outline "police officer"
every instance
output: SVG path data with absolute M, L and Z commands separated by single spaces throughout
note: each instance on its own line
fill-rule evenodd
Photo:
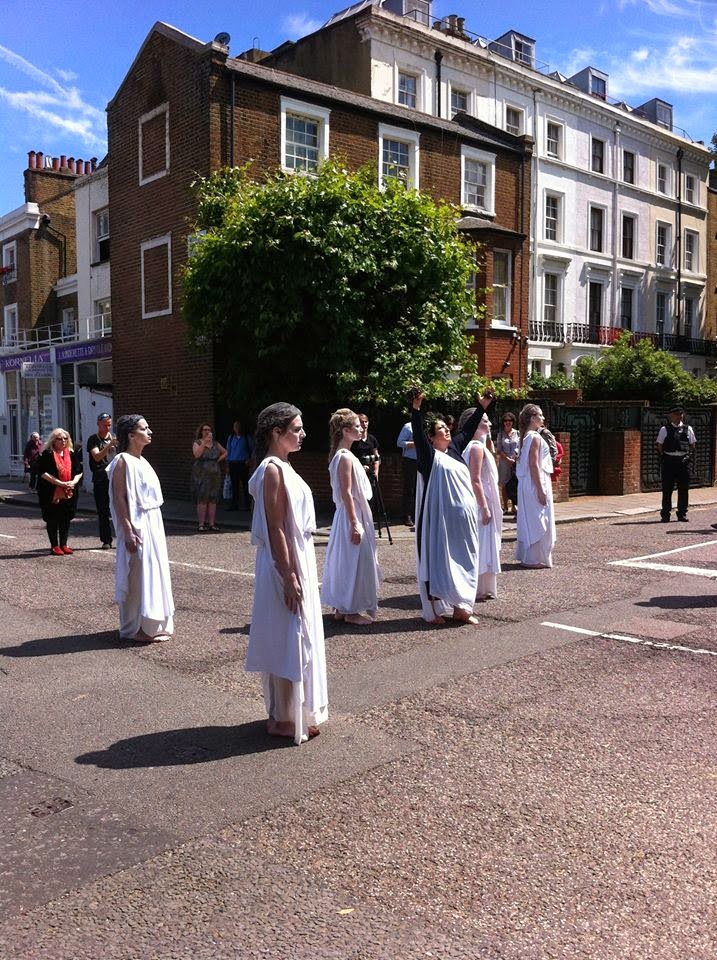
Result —
M 692 428 L 683 421 L 683 407 L 677 406 L 670 410 L 670 422 L 660 428 L 656 440 L 656 446 L 661 458 L 662 499 L 661 518 L 663 523 L 669 522 L 672 505 L 672 493 L 676 483 L 678 492 L 677 503 L 677 517 L 679 521 L 687 522 L 689 478 L 689 462 L 697 441 Z

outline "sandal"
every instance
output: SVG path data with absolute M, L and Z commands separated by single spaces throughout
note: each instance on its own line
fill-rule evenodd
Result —
M 201 524 L 200 524 L 196 530 L 200 533 L 205 533 L 206 529 L 205 525 Z
M 219 527 L 216 525 L 212 525 L 208 527 L 208 530 L 212 532 L 221 532 Z

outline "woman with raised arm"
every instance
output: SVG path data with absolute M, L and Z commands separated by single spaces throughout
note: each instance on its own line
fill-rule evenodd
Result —
M 161 511 L 163 496 L 156 472 L 143 456 L 143 451 L 152 441 L 152 431 L 142 414 L 120 416 L 116 424 L 118 454 L 108 466 L 110 510 L 117 537 L 115 580 L 115 599 L 119 606 L 121 638 L 141 643 L 152 643 L 167 640 L 173 635 L 174 603 L 164 527 Z
M 333 499 L 336 507 L 324 564 L 321 592 L 322 604 L 334 608 L 334 619 L 357 625 L 370 625 L 377 616 L 377 594 L 380 581 L 373 520 L 369 501 L 372 495 L 371 484 L 361 463 L 351 451 L 352 444 L 363 439 L 364 429 L 357 414 L 347 408 L 341 408 L 331 416 L 329 425 L 330 443 L 330 459 L 329 468 Z
M 282 402 L 270 405 L 259 414 L 255 435 L 258 466 L 250 481 L 249 489 L 255 503 L 252 524 L 252 543 L 256 546 L 255 589 L 246 665 L 247 672 L 261 672 L 268 719 L 267 732 L 274 736 L 292 738 L 297 745 L 319 733 L 319 725 L 328 719 L 328 706 L 323 623 L 314 548 L 312 535 L 316 528 L 313 499 L 310 489 L 289 463 L 289 455 L 299 451 L 305 436 L 300 409 Z
M 498 482 L 498 472 L 494 457 L 486 444 L 491 424 L 486 414 L 484 414 L 473 437 L 464 450 L 463 457 L 468 467 L 478 509 L 479 574 L 476 600 L 480 601 L 497 598 L 497 576 L 501 571 L 500 555 L 503 517 Z M 459 428 L 463 427 L 476 408 L 468 408 L 459 418 Z
M 415 387 L 409 399 L 412 409 L 412 427 L 417 456 L 418 477 L 416 497 L 416 536 L 418 584 L 424 619 L 432 623 L 443 623 L 446 615 L 461 623 L 478 623 L 473 613 L 478 581 L 478 540 L 476 503 L 467 466 L 462 458 L 463 451 L 475 432 L 485 409 L 494 398 L 488 392 L 481 398 L 475 412 L 453 438 L 444 420 L 435 416 L 430 417 L 426 429 L 421 411 L 424 393 Z
M 552 567 L 552 552 L 556 539 L 551 478 L 553 466 L 548 444 L 538 433 L 545 419 L 539 406 L 532 404 L 525 405 L 519 414 L 520 446 L 516 470 L 518 479 L 518 503 L 516 560 L 525 567 L 532 568 Z

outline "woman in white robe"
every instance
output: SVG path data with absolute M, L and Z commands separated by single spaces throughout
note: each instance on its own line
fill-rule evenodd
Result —
M 334 608 L 334 619 L 358 625 L 369 625 L 375 620 L 377 613 L 377 598 L 380 576 L 373 519 L 369 501 L 372 495 L 371 484 L 362 465 L 350 449 L 354 442 L 363 438 L 364 429 L 357 414 L 347 408 L 341 408 L 332 415 L 329 426 L 330 436 L 330 461 L 329 468 L 333 499 L 336 509 L 331 528 L 322 577 L 321 598 L 324 605 Z
M 462 623 L 478 623 L 473 614 L 478 578 L 478 540 L 476 503 L 467 467 L 462 458 L 463 450 L 475 432 L 485 409 L 493 398 L 487 395 L 479 400 L 481 405 L 453 438 L 444 420 L 437 418 L 430 421 L 427 436 L 420 409 L 424 396 L 419 390 L 411 396 L 413 433 L 417 457 L 416 534 L 417 577 L 423 617 L 430 623 L 443 623 L 446 616 Z
M 463 452 L 463 457 L 468 466 L 478 511 L 479 575 L 476 600 L 496 599 L 497 595 L 497 576 L 501 571 L 500 557 L 503 517 L 497 467 L 494 456 L 485 444 L 492 424 L 484 413 L 472 440 Z M 474 410 L 470 409 L 461 414 L 459 429 Z
M 528 404 L 521 411 L 519 419 L 521 443 L 516 470 L 518 481 L 518 503 L 516 560 L 528 568 L 552 568 L 552 553 L 556 539 L 551 476 L 553 472 L 553 466 L 548 445 L 538 432 L 544 421 L 541 409 L 537 405 Z
M 261 672 L 265 702 L 268 715 L 267 731 L 270 735 L 291 738 L 297 745 L 319 733 L 319 725 L 329 719 L 323 624 L 314 546 L 312 536 L 316 528 L 313 499 L 310 489 L 289 463 L 289 455 L 299 451 L 305 435 L 300 410 L 287 403 L 276 403 L 264 409 L 259 415 L 255 436 L 260 463 L 250 480 L 249 489 L 255 504 L 252 522 L 252 543 L 256 546 L 255 589 L 246 665 L 247 672 Z
M 144 448 L 151 443 L 152 433 L 145 418 L 139 414 L 119 417 L 116 425 L 119 453 L 108 466 L 110 510 L 117 537 L 115 581 L 115 599 L 119 606 L 121 638 L 143 643 L 157 642 L 169 639 L 173 633 L 174 604 L 165 534 L 161 510 L 163 499 L 159 480 L 155 471 L 142 455 Z

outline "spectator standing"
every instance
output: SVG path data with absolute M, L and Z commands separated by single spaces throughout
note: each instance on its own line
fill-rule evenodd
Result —
M 29 487 L 32 491 L 36 488 L 37 478 L 36 466 L 42 451 L 42 442 L 38 432 L 33 432 L 30 437 L 25 447 L 23 457 L 24 473 L 29 475 Z
M 507 512 L 509 499 L 506 493 L 506 487 L 510 482 L 515 473 L 518 452 L 520 441 L 519 434 L 515 427 L 516 419 L 514 413 L 508 412 L 503 415 L 501 428 L 497 435 L 495 447 L 498 471 L 498 482 L 503 510 Z M 512 513 L 515 514 L 517 505 L 511 499 Z
M 663 523 L 669 522 L 672 508 L 672 495 L 675 485 L 677 486 L 677 508 L 676 513 L 678 521 L 687 522 L 689 481 L 689 464 L 696 445 L 696 440 L 693 428 L 685 423 L 683 417 L 684 412 L 682 406 L 675 406 L 669 413 L 670 421 L 661 427 L 656 438 L 656 446 L 661 459 L 662 502 L 661 511 L 661 519 Z
M 112 420 L 110 413 L 101 413 L 97 419 L 97 432 L 89 438 L 86 445 L 92 477 L 94 497 L 98 516 L 99 528 L 99 535 L 102 545 L 102 549 L 110 549 L 112 545 L 112 529 L 110 512 L 108 466 L 115 453 L 117 444 L 111 432 Z
M 380 455 L 377 441 L 375 436 L 368 432 L 369 422 L 368 416 L 364 413 L 359 413 L 358 417 L 362 430 L 362 439 L 355 440 L 351 445 L 351 451 L 359 460 L 364 468 L 367 475 L 372 484 L 378 480 L 379 474 Z M 366 462 L 369 457 L 371 462 Z
M 417 454 L 413 434 L 412 422 L 409 420 L 402 428 L 397 439 L 397 447 L 402 451 L 402 477 L 403 481 L 402 502 L 402 507 L 405 525 L 410 527 L 414 527 L 414 514 L 416 503 Z
M 232 497 L 229 509 L 235 511 L 241 509 L 247 512 L 250 508 L 249 481 L 249 464 L 254 452 L 254 441 L 250 434 L 244 432 L 240 419 L 233 423 L 233 431 L 228 437 L 226 446 L 228 467 L 232 490 Z M 239 507 L 241 490 L 241 508 Z
M 191 475 L 191 488 L 192 496 L 197 506 L 198 532 L 203 533 L 207 531 L 218 532 L 219 528 L 216 524 L 216 508 L 222 497 L 222 484 L 223 480 L 221 462 L 226 459 L 227 451 L 214 438 L 212 425 L 204 424 L 197 428 L 193 445 L 193 461 Z
M 61 427 L 52 431 L 37 464 L 38 481 L 37 492 L 50 543 L 51 553 L 57 556 L 70 555 L 74 552 L 67 544 L 70 523 L 75 514 L 82 471 L 81 455 L 75 451 L 70 434 Z

